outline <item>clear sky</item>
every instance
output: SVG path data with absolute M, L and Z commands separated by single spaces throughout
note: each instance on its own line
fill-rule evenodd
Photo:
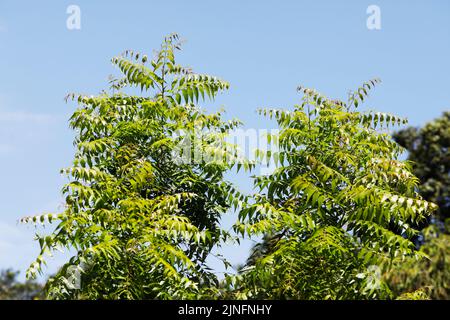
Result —
M 55 212 L 61 204 L 60 189 L 65 181 L 58 170 L 69 165 L 73 155 L 73 134 L 68 128 L 67 119 L 76 106 L 64 104 L 63 98 L 69 92 L 96 94 L 107 86 L 107 76 L 115 71 L 109 59 L 128 48 L 151 54 L 167 33 L 177 32 L 186 40 L 178 62 L 191 66 L 195 71 L 216 75 L 230 82 L 231 88 L 207 108 L 212 111 L 223 105 L 230 116 L 242 119 L 246 128 L 268 128 L 271 123 L 256 115 L 255 108 L 264 106 L 289 108 L 300 99 L 294 88 L 301 84 L 333 97 L 345 99 L 349 89 L 354 89 L 364 81 L 376 76 L 384 81 L 371 95 L 365 107 L 408 117 L 412 125 L 418 126 L 440 115 L 442 111 L 450 109 L 450 1 L 377 0 L 243 1 L 102 1 L 98 0 L 44 1 L 0 0 L 0 268 L 13 267 L 23 271 L 38 253 L 38 246 L 32 241 L 34 229 L 16 224 L 20 217 L 45 211 Z M 81 11 L 81 30 L 69 30 L 66 25 L 68 5 L 78 5 Z M 381 11 L 381 30 L 369 30 L 366 25 L 368 5 L 377 5 Z M 250 243 L 246 242 L 240 247 L 226 247 L 225 254 L 234 263 L 245 261 Z M 246 191 L 250 190 L 250 183 L 242 175 L 231 178 Z M 65 256 L 58 256 L 50 265 L 49 271 L 53 271 Z M 235 217 L 231 214 L 223 221 L 228 227 Z M 216 260 L 210 263 L 218 271 L 223 270 Z

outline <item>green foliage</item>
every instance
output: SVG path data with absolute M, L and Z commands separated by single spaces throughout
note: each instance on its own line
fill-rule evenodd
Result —
M 382 130 L 407 122 L 391 114 L 356 111 L 379 80 L 371 80 L 350 94 L 347 102 L 329 99 L 313 90 L 299 87 L 303 99 L 293 110 L 263 109 L 260 113 L 276 120 L 281 130 L 279 135 L 267 137 L 277 150 L 256 152 L 260 162 L 274 161 L 279 167 L 271 174 L 253 177 L 257 192 L 251 198 L 243 195 L 224 179 L 224 174 L 231 169 L 251 171 L 256 164 L 239 157 L 237 146 L 225 142 L 229 132 L 240 125 L 239 120 L 223 121 L 223 110 L 209 115 L 198 106 L 207 103 L 229 87 L 228 83 L 212 76 L 199 74 L 176 63 L 174 54 L 179 48 L 178 35 L 167 36 L 153 59 L 130 50 L 111 60 L 120 72 L 120 78 L 110 78 L 110 89 L 96 96 L 70 94 L 67 98 L 79 104 L 69 121 L 76 134 L 74 143 L 76 151 L 72 166 L 61 171 L 69 180 L 62 190 L 66 202 L 62 212 L 26 217 L 21 221 L 51 226 L 51 233 L 36 235 L 41 251 L 26 273 L 31 279 L 41 272 L 48 256 L 59 250 L 67 249 L 75 253 L 46 284 L 47 297 L 55 299 L 199 299 L 203 298 L 266 299 L 339 299 L 390 298 L 396 294 L 407 299 L 424 297 L 421 284 L 416 292 L 391 292 L 387 284 L 392 280 L 380 278 L 393 267 L 430 254 L 426 248 L 418 252 L 410 239 L 419 233 L 414 227 L 427 220 L 436 205 L 423 199 L 417 192 L 418 180 L 411 171 L 411 163 L 397 160 L 404 150 Z M 263 236 L 264 240 L 258 244 L 238 275 L 227 275 L 220 282 L 206 262 L 212 251 L 226 241 L 237 241 L 246 236 Z M 220 217 L 231 209 L 239 210 L 239 220 L 234 227 L 237 237 L 220 228 Z M 449 247 L 445 244 L 438 244 L 439 250 Z M 444 274 L 439 281 L 448 281 Z
M 407 295 L 411 292 L 421 291 L 426 292 L 428 297 L 432 299 L 439 299 L 448 300 L 450 297 L 450 236 L 446 233 L 439 232 L 437 227 L 433 225 L 423 230 L 424 239 L 424 243 L 420 248 L 420 250 L 426 258 L 418 260 L 413 258 L 409 258 L 403 263 L 392 270 L 385 275 L 386 280 L 394 293 L 400 296 Z
M 450 116 L 450 112 L 447 111 L 439 118 L 427 124 L 422 128 L 409 127 L 394 134 L 394 138 L 397 142 L 408 150 L 409 154 L 408 158 L 412 163 L 413 173 L 421 180 L 420 193 L 426 200 L 436 203 L 439 207 L 436 213 L 433 217 L 442 223 L 450 217 Z M 443 229 L 441 223 L 440 228 Z
M 437 206 L 420 198 L 416 191 L 418 180 L 411 172 L 409 164 L 396 160 L 403 150 L 386 134 L 376 130 L 407 122 L 390 114 L 371 112 L 357 112 L 356 107 L 363 102 L 371 88 L 379 82 L 375 79 L 368 82 L 351 94 L 348 102 L 331 100 L 310 89 L 298 88 L 303 94 L 302 102 L 291 111 L 264 108 L 260 113 L 275 118 L 281 130 L 278 136 L 269 139 L 279 147 L 279 151 L 257 152 L 257 156 L 263 161 L 273 160 L 281 165 L 271 174 L 255 177 L 255 187 L 261 192 L 239 213 L 240 221 L 234 229 L 243 236 L 263 235 L 271 242 L 262 246 L 265 252 L 251 258 L 235 282 L 229 281 L 236 297 L 242 298 L 297 299 L 331 299 L 386 298 L 390 293 L 384 282 L 377 282 L 377 276 L 394 264 L 416 254 L 414 244 L 408 239 L 418 233 L 410 226 L 425 219 Z
M 409 127 L 394 134 L 394 139 L 409 151 L 408 159 L 412 162 L 413 173 L 420 178 L 419 192 L 426 200 L 435 202 L 438 206 L 438 210 L 426 221 L 417 226 L 424 229 L 416 239 L 416 243 L 426 258 L 418 260 L 410 258 L 404 263 L 391 270 L 384 277 L 394 293 L 401 296 L 409 296 L 411 292 L 425 292 L 430 299 L 449 299 L 450 295 L 449 285 L 450 281 L 450 238 L 449 234 L 450 184 L 450 155 L 449 151 L 450 139 L 450 112 L 445 112 L 441 117 L 427 124 L 422 129 Z
M 229 87 L 228 83 L 212 76 L 197 74 L 175 63 L 175 52 L 179 47 L 177 34 L 166 38 L 153 60 L 131 51 L 112 59 L 112 63 L 122 72 L 122 78 L 110 80 L 111 92 L 104 92 L 97 96 L 69 95 L 68 99 L 76 100 L 79 106 L 70 119 L 70 125 L 76 132 L 75 144 L 76 152 L 72 167 L 62 170 L 70 179 L 63 189 L 66 204 L 64 212 L 24 218 L 23 222 L 51 224 L 55 227 L 50 235 L 37 235 L 42 252 L 28 270 L 28 277 L 34 277 L 45 263 L 46 255 L 63 248 L 74 249 L 76 253 L 47 284 L 46 288 L 50 298 L 125 299 L 152 299 L 201 298 L 203 290 L 219 282 L 205 261 L 213 247 L 233 238 L 219 227 L 220 217 L 233 205 L 237 206 L 243 198 L 223 177 L 224 172 L 233 166 L 237 160 L 236 148 L 226 144 L 224 139 L 229 131 L 240 124 L 235 120 L 226 122 L 221 120 L 222 112 L 207 115 L 195 104 L 200 101 L 206 102 Z M 77 274 L 81 277 L 80 288 L 73 287 L 73 281 Z M 142 95 L 127 95 L 126 90 L 132 91 L 140 87 Z
M 429 296 L 422 290 L 415 290 L 417 291 L 405 293 L 399 296 L 396 300 L 430 300 Z
M 17 279 L 19 272 L 8 269 L 0 271 L 0 300 L 30 300 L 43 299 L 45 298 L 43 288 L 43 286 L 37 282 L 28 280 L 24 282 L 19 282 Z

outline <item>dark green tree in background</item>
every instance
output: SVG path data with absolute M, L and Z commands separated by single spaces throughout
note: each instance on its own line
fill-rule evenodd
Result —
M 385 275 L 391 288 L 397 295 L 406 294 L 420 289 L 432 299 L 450 299 L 450 175 L 450 112 L 447 111 L 440 117 L 420 128 L 409 127 L 394 134 L 394 139 L 408 150 L 408 158 L 412 163 L 413 172 L 420 179 L 419 192 L 427 200 L 438 204 L 438 208 L 434 214 L 423 223 L 419 225 L 422 231 L 416 242 L 422 252 L 427 258 L 419 260 L 410 259 Z
M 43 286 L 37 282 L 29 280 L 22 282 L 17 279 L 19 272 L 11 269 L 0 270 L 0 300 L 27 300 L 42 299 L 45 297 L 44 293 Z
M 414 173 L 420 180 L 420 193 L 423 198 L 438 205 L 438 209 L 429 221 L 438 225 L 442 231 L 445 230 L 444 225 L 446 219 L 450 218 L 450 111 L 447 111 L 439 118 L 426 124 L 423 128 L 410 127 L 404 130 L 399 131 L 393 135 L 394 139 L 408 151 L 408 158 L 412 163 L 412 169 Z

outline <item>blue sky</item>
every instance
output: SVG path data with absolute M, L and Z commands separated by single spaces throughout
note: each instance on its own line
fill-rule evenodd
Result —
M 0 217 L 0 268 L 11 267 L 24 270 L 37 254 L 37 245 L 32 242 L 34 229 L 16 224 L 20 217 L 45 211 L 55 212 L 61 204 L 60 189 L 65 181 L 58 170 L 69 165 L 73 155 L 73 134 L 68 128 L 67 119 L 76 106 L 64 104 L 63 98 L 69 92 L 95 94 L 107 86 L 107 76 L 115 71 L 109 59 L 128 48 L 151 54 L 167 33 L 178 32 L 186 42 L 178 58 L 179 62 L 191 66 L 195 71 L 216 75 L 230 82 L 231 89 L 206 108 L 212 111 L 223 105 L 231 116 L 242 119 L 246 128 L 272 128 L 271 123 L 256 115 L 255 108 L 263 106 L 290 107 L 300 99 L 294 88 L 301 84 L 337 98 L 345 98 L 349 89 L 356 88 L 364 81 L 376 76 L 384 81 L 371 95 L 365 107 L 408 117 L 412 125 L 421 125 L 450 109 L 450 1 L 379 1 L 375 0 L 313 1 L 141 1 L 20 1 L 0 0 L 0 9 Z M 81 8 L 81 30 L 68 30 L 66 26 L 67 8 L 72 3 Z M 367 7 L 373 4 L 381 8 L 381 30 L 370 30 L 366 27 Z M 246 242 L 240 247 L 226 247 L 225 254 L 234 264 L 246 259 L 250 242 Z M 231 178 L 246 191 L 250 185 L 243 175 Z M 65 259 L 59 255 L 50 264 L 50 273 Z M 223 222 L 228 227 L 235 217 L 230 214 Z M 211 260 L 212 266 L 220 271 L 221 265 Z

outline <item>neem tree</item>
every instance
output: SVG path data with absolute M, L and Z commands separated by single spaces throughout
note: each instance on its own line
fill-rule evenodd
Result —
M 450 111 L 446 111 L 438 118 L 428 123 L 422 128 L 409 127 L 394 134 L 394 139 L 401 145 L 407 149 L 409 153 L 408 158 L 413 164 L 413 173 L 421 180 L 420 191 L 421 195 L 427 200 L 436 203 L 439 207 L 437 211 L 433 216 L 434 220 L 432 222 L 438 225 L 441 229 L 445 229 L 443 225 L 446 219 L 450 218 L 450 132 Z
M 425 223 L 420 224 L 418 228 L 423 228 L 416 242 L 420 246 L 420 250 L 427 255 L 428 259 L 417 260 L 411 259 L 389 272 L 385 276 L 393 291 L 398 295 L 409 295 L 412 291 L 424 292 L 432 299 L 439 299 L 448 300 L 450 296 L 450 171 L 450 112 L 447 111 L 440 117 L 428 123 L 421 128 L 409 127 L 394 134 L 394 139 L 409 151 L 408 159 L 413 163 L 413 172 L 420 180 L 419 193 L 427 200 L 436 203 L 439 208 Z
M 238 121 L 221 121 L 221 113 L 206 114 L 196 105 L 199 100 L 213 99 L 219 92 L 228 88 L 228 83 L 211 76 L 197 74 L 175 63 L 174 51 L 179 48 L 178 35 L 171 35 L 165 39 L 155 58 L 147 65 L 148 57 L 129 51 L 111 60 L 122 72 L 123 78 L 111 80 L 111 93 L 104 92 L 96 97 L 70 95 L 80 104 L 69 121 L 76 134 L 75 144 L 77 149 L 72 167 L 62 170 L 71 180 L 63 189 L 66 205 L 63 213 L 28 217 L 24 221 L 58 223 L 52 233 L 46 236 L 37 236 L 41 247 L 41 254 L 28 270 L 28 276 L 32 278 L 45 262 L 45 255 L 61 247 L 75 249 L 76 253 L 47 284 L 49 296 L 59 298 L 76 298 L 141 299 L 200 298 L 204 289 L 217 284 L 216 276 L 207 268 L 206 260 L 212 248 L 231 236 L 219 227 L 219 218 L 233 204 L 237 205 L 241 196 L 231 185 L 223 180 L 223 173 L 236 163 L 236 149 L 224 142 L 228 131 L 239 125 Z M 76 272 L 81 276 L 80 288 L 73 288 L 69 282 Z M 123 91 L 131 87 L 139 87 L 146 95 L 129 95 Z
M 418 232 L 409 226 L 425 219 L 436 206 L 420 198 L 416 191 L 418 179 L 410 172 L 410 164 L 397 160 L 403 149 L 393 141 L 389 135 L 378 130 L 406 121 L 389 114 L 370 112 L 362 113 L 355 111 L 367 95 L 369 90 L 379 82 L 375 79 L 368 82 L 351 95 L 347 103 L 329 99 L 310 89 L 298 88 L 303 94 L 301 105 L 296 105 L 293 111 L 265 109 L 260 113 L 275 118 L 281 130 L 278 136 L 269 138 L 278 143 L 279 151 L 258 152 L 259 157 L 265 161 L 271 159 L 280 165 L 272 174 L 255 177 L 255 185 L 261 192 L 254 197 L 254 203 L 250 204 L 240 212 L 240 220 L 235 229 L 243 235 L 265 235 L 265 241 L 258 246 L 239 277 L 229 282 L 237 297 L 251 298 L 312 299 L 340 299 L 389 297 L 389 289 L 379 281 L 381 273 L 394 263 L 416 253 L 413 242 L 408 239 Z

